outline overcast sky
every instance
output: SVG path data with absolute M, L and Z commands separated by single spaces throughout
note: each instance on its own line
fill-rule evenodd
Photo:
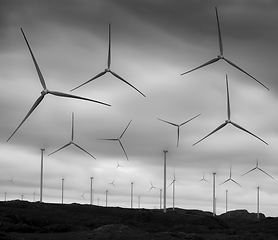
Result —
M 256 212 L 257 187 L 260 187 L 260 211 L 269 216 L 277 216 L 278 208 L 277 127 L 278 114 L 277 53 L 277 41 L 278 5 L 276 1 L 222 1 L 106 0 L 83 1 L 0 0 L 0 113 L 0 199 L 4 200 L 6 191 L 7 200 L 20 199 L 22 195 L 25 200 L 33 201 L 33 192 L 39 201 L 40 171 L 40 149 L 44 147 L 44 187 L 43 202 L 61 202 L 61 182 L 64 177 L 64 202 L 90 203 L 90 177 L 94 177 L 93 184 L 95 204 L 105 205 L 105 191 L 108 190 L 108 206 L 130 207 L 130 182 L 134 182 L 134 207 L 138 206 L 139 195 L 141 208 L 159 208 L 159 189 L 148 191 L 151 187 L 150 180 L 156 188 L 163 188 L 163 150 L 167 150 L 167 187 L 173 180 L 175 171 L 176 180 L 176 207 L 212 211 L 212 173 L 216 172 L 217 215 L 225 212 L 225 193 L 228 189 L 228 209 L 246 209 L 251 212 Z M 61 98 L 48 94 L 10 140 L 6 142 L 40 95 L 42 87 L 20 28 L 24 30 L 49 90 L 65 92 L 108 103 L 111 107 L 81 100 Z M 245 70 L 268 87 L 269 91 L 249 77 L 222 60 L 185 75 L 181 74 L 206 62 L 219 55 L 219 48 L 215 7 L 218 11 L 225 57 Z M 74 91 L 70 90 L 93 77 L 107 68 L 108 36 L 108 24 L 111 23 L 111 69 L 145 94 L 146 98 L 109 73 Z M 197 145 L 191 146 L 227 120 L 227 96 L 225 79 L 228 75 L 231 109 L 231 120 L 260 137 L 269 145 L 229 124 Z M 73 111 L 75 115 L 74 142 L 94 156 L 96 160 L 72 145 L 50 156 L 47 155 L 71 141 L 71 118 Z M 161 121 L 156 118 L 180 124 L 201 113 L 201 115 L 180 128 L 180 142 L 177 148 L 177 128 Z M 119 138 L 127 125 L 132 120 L 121 140 L 128 156 L 128 162 L 118 142 L 98 140 L 102 138 Z M 273 176 L 275 181 L 257 169 L 246 175 L 240 176 L 255 167 L 258 158 L 261 169 Z M 167 191 L 167 207 L 172 207 L 172 186 Z M 228 178 L 232 167 L 232 177 L 242 188 L 230 181 L 220 186 Z M 202 181 L 203 173 L 208 183 Z

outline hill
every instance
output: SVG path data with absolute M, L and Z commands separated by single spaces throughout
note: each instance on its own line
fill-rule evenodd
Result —
M 117 207 L 104 207 L 91 205 L 71 204 L 32 203 L 24 201 L 14 200 L 16 201 L 0 202 L 0 240 L 47 240 L 61 240 L 65 239 L 70 240 L 78 240 L 107 239 L 120 240 L 124 239 L 165 240 L 183 239 L 198 240 L 208 239 L 219 240 L 251 239 L 278 240 L 278 218 L 273 218 L 265 217 L 262 213 L 259 220 L 256 218 L 256 214 L 243 210 L 232 211 L 218 216 L 213 217 L 211 212 L 206 212 L 198 210 L 174 209 L 176 210 L 168 209 L 166 214 L 160 210 L 142 209 L 129 209 Z

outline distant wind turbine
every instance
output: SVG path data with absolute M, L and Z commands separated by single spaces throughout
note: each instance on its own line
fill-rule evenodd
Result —
M 72 144 L 81 150 L 89 155 L 95 159 L 97 159 L 87 151 L 78 145 L 74 142 L 74 113 L 72 113 L 72 128 L 71 137 L 71 141 L 55 151 L 47 155 L 49 156 L 69 146 Z
M 231 115 L 230 104 L 229 93 L 228 82 L 228 78 L 226 74 L 226 78 L 227 96 L 227 113 L 228 119 L 222 124 L 210 133 L 204 137 L 200 140 L 193 144 L 193 146 L 200 142 L 214 133 L 218 131 L 224 127 L 228 124 L 231 124 L 236 127 L 245 132 L 246 132 L 260 140 L 264 143 L 268 145 L 269 144 L 262 139 L 251 132 L 247 130 L 239 125 L 231 121 Z
M 229 181 L 231 181 L 235 183 L 236 184 L 241 187 L 241 185 L 233 179 L 232 178 L 232 168 L 230 165 L 230 177 L 226 180 L 219 185 L 221 185 Z
M 199 179 L 199 182 L 204 181 L 208 183 L 210 183 L 205 179 L 204 174 L 203 172 L 203 177 L 200 181 Z
M 129 126 L 132 120 L 130 120 L 130 121 L 122 133 L 119 138 L 105 139 L 98 139 L 101 140 L 105 140 L 114 141 L 118 141 L 125 155 L 127 160 L 129 160 L 127 154 L 121 141 L 121 139 Z
M 115 179 L 110 183 L 108 183 L 114 186 L 115 188 L 115 183 L 114 185 Z
M 14 176 L 8 181 L 11 182 L 13 184 L 14 184 L 13 180 Z
M 108 106 L 112 106 L 109 104 L 94 100 L 86 98 L 61 92 L 55 91 L 51 91 L 47 89 L 45 81 L 43 76 L 40 70 L 34 55 L 29 44 L 25 35 L 22 28 L 21 27 L 21 31 L 28 47 L 34 64 L 42 86 L 43 87 L 43 91 L 41 92 L 41 96 L 37 99 L 29 111 L 22 121 L 16 129 L 8 139 L 7 141 L 9 141 L 11 138 L 16 132 L 20 127 L 27 119 L 30 115 L 37 107 L 41 102 L 45 96 L 45 95 L 50 94 L 60 97 L 72 98 L 76 99 L 89 101 L 101 104 Z
M 121 166 L 117 160 L 117 164 L 116 168 L 120 167 L 124 167 L 122 165 Z
M 263 170 L 259 167 L 258 166 L 258 158 L 256 162 L 256 167 L 255 167 L 243 174 L 240 176 L 243 176 L 257 169 L 267 175 L 274 180 L 274 178 L 269 174 Z
M 153 185 L 151 181 L 150 182 L 151 186 L 149 190 L 150 191 L 153 189 L 159 189 Z
M 84 194 L 86 193 L 84 193 L 81 195 L 79 196 L 85 200 Z
M 218 14 L 216 6 L 215 8 L 217 23 L 218 31 L 219 45 L 220 55 L 219 55 L 215 58 L 214 58 L 203 64 L 193 69 L 183 73 L 180 75 L 184 75 L 191 72 L 201 68 L 209 65 L 218 61 L 222 59 L 232 66 L 233 67 L 237 69 L 250 77 L 258 83 L 264 87 L 268 90 L 270 89 L 267 87 L 262 83 L 254 77 L 238 66 L 237 65 L 226 58 L 224 56 L 223 50 L 223 46 L 221 34 L 219 21 Z
M 107 67 L 106 69 L 95 76 L 82 84 L 72 89 L 71 91 L 75 90 L 80 87 L 102 76 L 107 73 L 110 73 L 115 77 L 121 81 L 125 83 L 134 89 L 138 92 L 145 97 L 146 97 L 143 93 L 127 81 L 117 74 L 110 69 L 111 61 L 111 24 L 109 24 L 109 32 L 108 36 L 109 40 L 108 51 L 108 58 Z
M 180 124 L 178 124 L 171 122 L 158 118 L 157 119 L 164 122 L 174 126 L 177 127 L 177 148 L 179 144 L 180 132 L 180 127 L 194 119 L 200 115 L 202 114 L 199 114 L 194 117 Z
M 182 185 L 184 184 L 182 184 L 176 180 L 175 169 L 174 171 L 174 176 L 173 181 L 169 184 L 167 188 L 169 188 L 172 184 L 173 186 L 173 210 L 175 210 L 175 183 L 177 182 L 181 184 Z

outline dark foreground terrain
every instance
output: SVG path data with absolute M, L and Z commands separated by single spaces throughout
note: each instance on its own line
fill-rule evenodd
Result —
M 0 240 L 31 240 L 40 239 L 47 240 L 89 240 L 94 239 L 98 240 L 103 239 L 120 240 L 124 239 L 147 240 L 169 240 L 180 239 L 201 240 L 205 239 L 218 240 L 224 240 L 247 239 L 254 240 L 258 239 L 263 240 L 278 240 L 278 218 L 266 218 L 262 213 L 258 221 L 255 213 L 249 213 L 245 210 L 238 210 L 229 212 L 215 217 L 209 212 L 205 212 L 198 210 L 191 210 L 177 209 L 174 211 L 170 209 L 165 214 L 160 210 L 134 209 L 128 209 L 116 207 L 105 207 L 75 204 L 67 204 L 33 203 L 16 200 L 17 201 L 0 202 Z

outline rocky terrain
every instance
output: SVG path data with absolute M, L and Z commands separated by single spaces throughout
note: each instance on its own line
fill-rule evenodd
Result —
M 206 212 L 198 210 L 175 209 L 174 211 L 169 208 L 165 214 L 160 210 L 140 209 L 130 209 L 115 207 L 105 207 L 75 204 L 69 204 L 33 203 L 17 200 L 6 202 L 0 202 L 0 240 L 53 240 L 92 240 L 108 239 L 119 240 L 127 239 L 162 240 L 186 239 L 195 240 L 202 240 L 206 239 L 221 240 L 230 239 L 228 240 L 243 239 L 254 240 L 258 239 L 263 240 L 278 240 L 278 218 L 266 217 L 261 213 L 259 221 L 255 213 L 250 213 L 245 210 L 241 210 L 231 211 L 221 215 L 213 217 L 211 212 Z

